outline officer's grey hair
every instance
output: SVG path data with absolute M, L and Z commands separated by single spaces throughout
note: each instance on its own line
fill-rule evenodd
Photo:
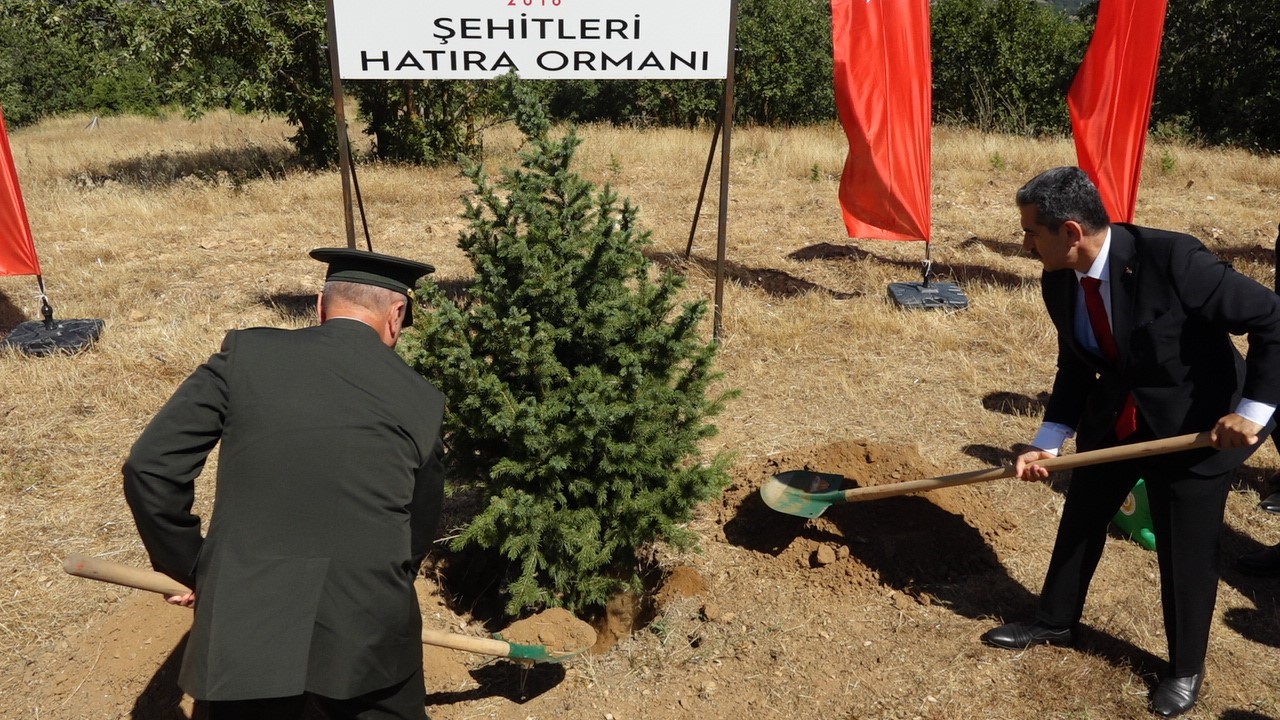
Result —
M 323 285 L 323 293 L 328 303 L 341 303 L 355 305 L 374 312 L 379 312 L 398 301 L 407 301 L 405 295 L 390 289 L 363 283 L 357 283 L 330 280 Z

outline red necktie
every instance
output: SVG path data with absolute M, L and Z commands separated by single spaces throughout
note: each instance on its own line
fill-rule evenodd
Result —
M 1114 364 L 1118 363 L 1118 349 L 1114 339 L 1100 292 L 1101 279 L 1085 276 L 1080 281 L 1091 326 L 1100 349 L 1108 360 Z M 1118 439 L 1123 440 L 1137 430 L 1137 416 L 1135 400 L 1133 394 L 1129 393 L 1117 418 L 1113 429 Z

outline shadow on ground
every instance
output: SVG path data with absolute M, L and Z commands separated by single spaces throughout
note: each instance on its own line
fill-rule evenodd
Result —
M 152 676 L 143 690 L 136 700 L 130 716 L 134 720 L 186 720 L 187 715 L 180 707 L 183 694 L 177 685 L 178 673 L 189 634 L 185 634 Z
M 982 398 L 982 405 L 986 410 L 1003 414 L 1038 417 L 1042 416 L 1049 397 L 1049 392 L 1042 392 L 1033 397 L 1024 394 L 1002 391 L 989 393 Z
M 851 558 L 873 570 L 881 585 L 917 598 L 927 594 L 932 602 L 967 618 L 990 621 L 993 626 L 1002 620 L 1026 619 L 1034 613 L 1037 596 L 1011 577 L 982 535 L 961 516 L 936 505 L 925 496 L 903 496 L 831 507 L 820 519 L 808 520 L 774 512 L 753 492 L 745 496 L 724 528 L 726 540 L 737 546 L 777 557 L 799 538 L 848 546 Z M 1163 659 L 1123 639 L 1085 625 L 1080 628 L 1077 648 L 1099 656 L 1116 666 L 1151 677 L 1165 666 Z
M 22 312 L 9 298 L 6 294 L 0 292 L 0 337 L 6 335 L 15 329 L 20 324 L 27 321 Z
M 447 705 L 496 697 L 501 697 L 515 703 L 525 703 L 553 689 L 565 679 L 566 671 L 561 665 L 542 663 L 527 667 L 517 663 L 496 661 L 471 670 L 470 674 L 480 687 L 464 691 L 428 692 L 426 703 L 428 707 L 435 705 Z
M 228 183 L 236 187 L 258 180 L 281 180 L 290 172 L 301 167 L 295 152 L 288 147 L 268 148 L 248 146 L 243 147 L 183 152 L 161 152 L 110 164 L 71 176 L 68 180 L 83 187 L 99 187 L 112 182 L 140 188 L 161 188 L 191 180 L 214 183 Z
M 851 299 L 864 294 L 837 291 L 779 270 L 767 268 L 752 268 L 726 260 L 724 270 L 725 278 L 745 287 L 758 289 L 771 296 L 784 299 L 797 297 L 812 292 L 820 292 L 830 295 L 836 299 Z M 680 253 L 661 252 L 648 254 L 650 259 L 664 269 L 686 274 L 691 267 L 696 267 L 711 277 L 717 272 L 715 259 L 706 259 L 696 256 L 686 258 Z
M 824 242 L 802 248 L 789 254 L 788 259 L 800 261 L 830 261 L 835 260 L 872 261 L 904 270 L 904 277 L 916 282 L 921 278 L 923 257 L 918 261 L 891 259 L 851 245 L 838 245 Z M 960 285 L 973 284 L 986 284 L 1006 288 L 1018 288 L 1038 282 L 1039 272 L 1029 277 L 980 265 L 943 263 L 935 260 L 931 268 L 936 280 L 953 281 Z

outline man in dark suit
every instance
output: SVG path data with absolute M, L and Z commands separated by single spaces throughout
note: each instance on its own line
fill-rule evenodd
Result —
M 124 492 L 154 567 L 195 590 L 168 601 L 196 608 L 179 676 L 179 686 L 209 709 L 211 718 L 291 718 L 317 705 L 334 718 L 425 718 L 420 612 L 412 584 L 434 534 L 443 495 L 441 424 L 444 400 L 440 392 L 409 368 L 393 350 L 411 310 L 411 288 L 432 266 L 360 250 L 320 249 L 310 255 L 330 265 L 325 285 L 317 300 L 320 325 L 296 330 L 257 328 L 228 332 L 220 350 L 186 379 L 137 440 L 124 466 Z M 214 512 L 202 538 L 200 518 L 191 513 L 195 481 L 213 447 L 220 443 Z
M 1280 576 L 1280 543 L 1239 557 L 1236 562 L 1237 569 L 1247 574 L 1271 577 Z M 1280 513 L 1280 472 L 1276 472 L 1268 481 L 1267 485 L 1272 491 L 1258 503 L 1261 510 L 1271 513 Z M 1275 292 L 1280 296 L 1280 234 L 1278 232 L 1275 243 L 1276 267 L 1274 281 Z M 1273 435 L 1272 440 L 1277 449 L 1280 449 L 1280 443 L 1277 443 L 1277 437 Z
M 1017 650 L 1041 643 L 1072 644 L 1090 583 L 1104 546 L 1108 523 L 1138 478 L 1145 478 L 1157 547 L 1164 624 L 1168 641 L 1169 668 L 1151 694 L 1151 711 L 1166 718 L 1179 715 L 1193 706 L 1199 695 L 1218 580 L 1218 541 L 1231 474 L 1273 428 L 1272 414 L 1280 399 L 1280 300 L 1271 290 L 1233 271 L 1192 236 L 1123 224 L 1111 224 L 1095 186 L 1078 167 L 1059 167 L 1040 174 L 1017 192 L 1026 249 L 1043 263 L 1042 295 L 1058 336 L 1057 371 L 1041 428 L 1028 451 L 1015 460 L 1018 478 L 1045 479 L 1049 472 L 1037 463 L 1058 453 L 1064 441 L 1075 433 L 1077 449 L 1083 451 L 1212 429 L 1213 448 L 1079 468 L 1073 472 L 1036 616 L 1033 621 L 1004 624 L 982 635 L 988 644 Z M 1248 334 L 1248 359 L 1241 358 L 1228 335 Z

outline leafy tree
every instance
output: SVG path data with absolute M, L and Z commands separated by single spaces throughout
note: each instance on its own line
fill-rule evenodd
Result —
M 146 32 L 138 35 L 137 42 L 169 79 L 169 95 L 195 115 L 207 107 L 228 107 L 244 111 L 276 114 L 285 117 L 297 130 L 291 140 L 300 155 L 312 165 L 332 165 L 337 159 L 336 131 L 327 43 L 325 3 L 314 0 L 165 0 L 152 6 Z M 366 81 L 345 82 L 345 91 L 359 101 L 359 114 L 368 121 L 367 132 L 375 137 L 375 153 L 382 159 L 429 164 L 454 161 L 458 155 L 477 152 L 490 92 L 483 83 L 452 81 Z
M 71 3 L 45 0 L 0 3 L 0 98 L 8 123 L 17 127 L 60 112 L 91 111 L 106 114 L 127 112 L 153 113 L 158 109 L 159 97 L 149 71 L 129 53 L 126 34 L 132 20 L 128 5 L 105 0 L 79 0 Z
M 368 121 L 367 133 L 374 136 L 377 156 L 385 160 L 431 165 L 455 162 L 461 156 L 475 156 L 482 148 L 482 130 L 493 115 L 494 83 L 482 81 L 423 81 L 415 80 L 387 81 L 348 82 L 347 89 L 359 102 L 361 116 Z
M 742 121 L 769 124 L 789 124 L 827 121 L 835 118 L 830 10 L 828 0 L 742 0 L 739 9 L 738 36 L 739 53 L 735 91 L 736 118 Z M 689 125 L 717 121 L 723 85 L 719 80 L 579 80 L 553 83 L 543 89 L 554 117 L 585 121 L 606 121 L 647 125 Z
M 798 124 L 834 120 L 833 54 L 830 3 L 825 0 L 748 0 L 742 4 L 738 32 L 741 55 L 736 104 L 741 118 L 764 124 Z
M 1249 0 L 1185 0 L 1168 4 L 1153 122 L 1177 125 L 1186 132 L 1197 134 L 1214 143 L 1229 143 L 1271 152 L 1280 152 L 1280 46 L 1274 35 L 1280 24 L 1280 4 L 1272 0 L 1266 3 Z
M 715 345 L 700 341 L 696 328 L 707 307 L 704 301 L 674 307 L 681 277 L 665 271 L 655 279 L 643 251 L 649 236 L 638 227 L 636 208 L 606 188 L 599 190 L 570 169 L 579 140 L 572 131 L 557 140 L 548 134 L 549 122 L 525 89 L 515 115 L 528 140 L 518 166 L 493 183 L 479 164 L 464 170 L 475 186 L 463 213 L 469 224 L 458 241 L 477 273 L 460 300 L 454 301 L 437 285 L 427 284 L 424 298 L 432 313 L 423 312 L 402 343 L 409 362 L 451 398 L 446 427 L 455 477 L 477 478 L 490 501 L 454 541 L 455 548 L 473 547 L 505 559 L 508 613 L 553 604 L 575 609 L 602 604 L 622 586 L 638 587 L 640 551 L 659 539 L 687 547 L 697 538 L 683 526 L 697 504 L 717 494 L 727 483 L 724 456 L 700 463 L 698 443 L 716 431 L 708 419 L 720 411 L 729 394 L 709 396 Z
M 603 121 L 641 126 L 692 126 L 701 121 L 713 121 L 717 118 L 722 82 L 710 80 L 629 80 L 591 80 L 545 81 L 538 84 L 549 101 L 549 110 L 555 118 L 577 121 Z
M 940 120 L 972 124 L 983 130 L 1025 134 L 1060 133 L 1070 130 L 1065 96 L 1086 49 L 1092 26 L 1033 0 L 936 0 L 931 7 L 934 116 Z
M 135 39 L 136 46 L 166 80 L 169 96 L 196 115 L 208 107 L 231 107 L 242 111 L 279 114 L 297 129 L 291 140 L 303 159 L 315 165 L 329 165 L 337 159 L 336 130 L 328 59 L 325 47 L 325 4 L 311 0 L 165 0 L 140 6 L 146 17 Z

